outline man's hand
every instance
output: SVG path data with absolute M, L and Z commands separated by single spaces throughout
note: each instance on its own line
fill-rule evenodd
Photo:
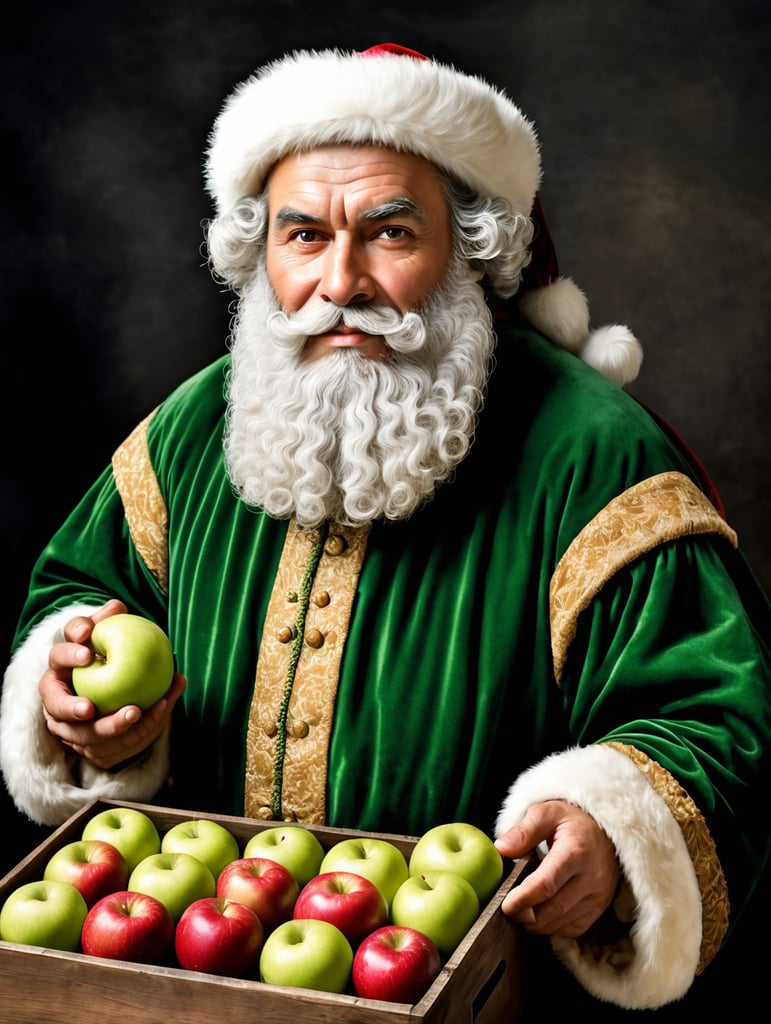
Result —
M 515 858 L 525 856 L 545 840 L 549 849 L 538 867 L 508 893 L 501 908 L 530 933 L 574 938 L 583 934 L 604 912 L 613 898 L 620 876 L 620 868 L 612 842 L 591 816 L 576 806 L 562 800 L 553 800 L 531 806 L 522 821 L 497 839 L 496 846 L 503 856 Z
M 71 682 L 73 667 L 90 663 L 93 657 L 89 642 L 94 625 L 103 618 L 128 611 L 124 603 L 112 599 L 91 616 L 79 616 L 69 620 L 64 629 L 65 641 L 52 646 L 49 656 L 49 667 L 40 680 L 38 686 L 49 731 L 77 754 L 93 763 L 99 769 L 107 770 L 147 749 L 162 732 L 176 702 L 184 690 L 187 680 L 177 672 L 166 694 L 146 711 L 135 705 L 129 705 L 111 714 L 98 717 L 92 701 L 73 693 Z

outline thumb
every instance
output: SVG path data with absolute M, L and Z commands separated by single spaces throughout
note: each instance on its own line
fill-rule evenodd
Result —
M 533 851 L 542 843 L 546 843 L 553 835 L 555 824 L 551 813 L 548 804 L 537 804 L 530 806 L 521 821 L 513 826 L 496 838 L 495 845 L 502 856 L 513 858 L 521 857 Z

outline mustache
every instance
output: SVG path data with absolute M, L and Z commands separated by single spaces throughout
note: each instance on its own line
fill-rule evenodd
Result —
M 402 314 L 391 307 L 375 304 L 364 304 L 344 307 L 322 300 L 313 300 L 291 316 L 279 310 L 269 316 L 269 326 L 274 342 L 299 351 L 309 337 L 326 333 L 339 326 L 354 328 L 368 334 L 383 337 L 387 346 L 395 352 L 410 353 L 419 351 L 426 342 L 428 332 L 424 319 L 419 313 L 412 311 Z

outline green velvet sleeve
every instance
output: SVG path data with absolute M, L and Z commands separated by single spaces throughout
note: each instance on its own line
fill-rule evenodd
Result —
M 771 685 L 768 651 L 760 636 L 767 635 L 768 608 L 758 590 L 754 608 L 745 602 L 754 589 L 741 558 L 718 543 L 684 540 L 666 545 L 616 576 L 579 620 L 579 629 L 569 655 L 563 688 L 574 740 L 580 744 L 607 741 L 629 744 L 643 751 L 676 777 L 704 815 L 728 883 L 734 919 L 749 895 L 748 881 L 756 876 L 770 841 L 766 813 Z

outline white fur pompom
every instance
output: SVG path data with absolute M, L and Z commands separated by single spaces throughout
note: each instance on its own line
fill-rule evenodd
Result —
M 635 380 L 639 373 L 643 358 L 642 347 L 630 330 L 624 325 L 613 324 L 593 330 L 580 351 L 581 359 L 621 387 Z

